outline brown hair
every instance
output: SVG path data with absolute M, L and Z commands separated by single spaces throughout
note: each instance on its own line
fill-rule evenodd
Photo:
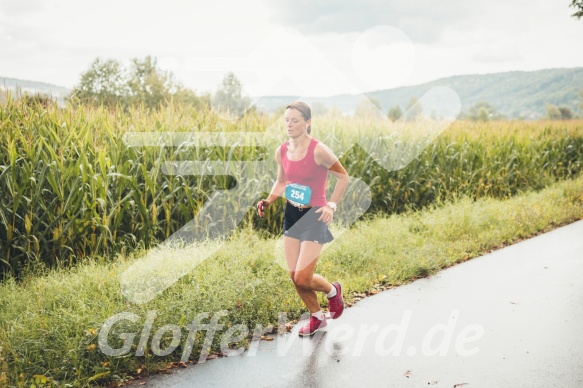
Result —
M 297 101 L 290 104 L 285 108 L 288 109 L 294 109 L 298 110 L 306 121 L 311 119 L 311 110 L 309 106 L 305 103 L 300 101 Z M 307 128 L 307 133 L 311 135 L 311 127 L 309 124 Z

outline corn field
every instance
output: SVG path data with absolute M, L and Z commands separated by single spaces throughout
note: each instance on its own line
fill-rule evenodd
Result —
M 186 174 L 166 174 L 163 169 L 167 162 L 200 161 L 209 164 L 222 161 L 265 161 L 272 174 L 261 168 L 253 170 L 255 164 L 245 164 L 248 185 L 265 188 L 262 195 L 252 193 L 254 202 L 266 196 L 275 176 L 274 151 L 285 139 L 283 116 L 251 114 L 235 122 L 223 121 L 210 112 L 172 106 L 155 113 L 136 108 L 127 113 L 102 109 L 42 107 L 28 106 L 9 100 L 0 110 L 0 278 L 9 273 L 17 276 L 24 266 L 69 266 L 88 256 L 110 256 L 114 253 L 139 246 L 148 247 L 167 238 L 195 217 L 198 211 L 215 191 L 233 189 L 239 183 L 226 169 L 224 175 Z M 392 214 L 433 204 L 437 198 L 446 199 L 456 195 L 507 197 L 524 191 L 541 189 L 554 181 L 580 175 L 583 158 L 583 122 L 494 122 L 490 123 L 456 122 L 430 143 L 402 169 L 391 171 L 382 167 L 384 161 L 390 164 L 391 153 L 371 155 L 367 150 L 374 149 L 379 138 L 375 135 L 385 123 L 340 117 L 324 116 L 312 118 L 313 135 L 333 148 L 350 175 L 368 183 L 373 199 L 368 214 L 381 212 Z M 188 143 L 150 146 L 128 146 L 123 134 L 138 132 L 204 132 L 225 133 L 262 132 L 267 128 L 274 130 L 263 136 L 243 136 L 239 142 L 195 147 Z M 264 219 L 256 219 L 253 207 L 241 209 L 247 212 L 245 222 L 270 233 L 280 233 L 283 205 L 268 208 Z M 341 201 L 351 201 L 358 192 L 349 192 Z M 330 177 L 328 186 L 331 194 L 334 179 Z

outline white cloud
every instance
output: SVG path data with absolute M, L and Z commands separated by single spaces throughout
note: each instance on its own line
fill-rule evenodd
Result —
M 522 60 L 523 58 L 520 52 L 520 48 L 516 45 L 491 45 L 481 49 L 473 55 L 473 59 L 478 62 L 494 63 L 505 62 L 517 62 Z
M 31 14 L 38 13 L 46 9 L 49 4 L 49 1 L 37 0 L 22 0 L 16 1 L 4 0 L 0 0 L 0 14 L 12 17 L 19 17 L 25 15 Z
M 468 0 L 452 0 L 438 2 L 433 0 L 415 0 L 407 2 L 396 0 L 362 0 L 356 3 L 344 0 L 287 0 L 278 3 L 277 7 L 274 11 L 274 20 L 285 25 L 295 28 L 306 34 L 315 34 L 324 32 L 345 33 L 352 33 L 359 32 L 378 25 L 391 25 L 404 31 L 412 40 L 423 43 L 432 43 L 438 41 L 445 26 L 462 22 L 470 15 L 474 8 Z
M 223 1 L 206 2 L 137 0 L 88 2 L 69 0 L 38 0 L 14 1 L 0 0 L 0 76 L 41 81 L 71 87 L 97 56 L 127 61 L 134 57 L 157 56 L 161 66 L 174 72 L 184 84 L 198 91 L 212 90 L 220 83 L 226 71 L 233 70 L 242 81 L 248 92 L 253 95 L 264 93 L 267 79 L 280 85 L 270 89 L 270 94 L 290 94 L 299 87 L 289 79 L 276 81 L 288 65 L 294 65 L 292 75 L 301 79 L 303 93 L 321 96 L 339 93 L 354 93 L 428 81 L 449 75 L 583 66 L 583 51 L 579 50 L 583 22 L 572 18 L 568 5 L 546 0 L 517 0 L 510 2 L 499 0 L 451 0 L 439 2 L 432 0 L 413 0 L 409 2 L 363 0 L 355 11 L 354 2 L 302 0 L 274 3 L 258 0 L 235 3 Z M 413 48 L 387 49 L 390 45 L 380 39 L 378 48 L 352 49 L 366 30 L 381 24 L 388 24 L 400 29 L 410 38 Z M 282 25 L 298 30 L 303 35 L 305 46 L 296 46 L 292 36 L 281 36 L 260 51 L 258 47 L 275 34 Z M 354 51 L 371 55 L 374 65 L 352 60 Z M 321 72 L 332 65 L 334 72 Z

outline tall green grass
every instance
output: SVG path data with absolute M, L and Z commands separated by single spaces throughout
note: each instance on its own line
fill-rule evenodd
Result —
M 211 112 L 171 106 L 155 112 L 136 108 L 127 113 L 102 109 L 41 107 L 9 100 L 5 106 L 0 106 L 0 260 L 0 279 L 5 274 L 17 275 L 26 266 L 71 265 L 84 258 L 96 255 L 108 256 L 140 247 L 147 248 L 165 239 L 191 220 L 213 191 L 235 187 L 235 179 L 225 175 L 212 177 L 163 174 L 161 169 L 164 161 L 211 160 L 270 160 L 282 137 L 266 137 L 264 145 L 213 147 L 128 147 L 121 137 L 128 131 L 211 131 L 262 131 L 269 127 L 284 135 L 283 120 L 280 116 L 252 114 L 233 122 L 221 120 Z M 456 122 L 434 141 L 404 169 L 394 172 L 387 171 L 362 149 L 373 149 L 378 139 L 374 134 L 386 129 L 387 123 L 340 117 L 324 116 L 313 118 L 314 136 L 335 148 L 350 175 L 362 179 L 370 185 L 373 199 L 369 213 L 399 213 L 407 209 L 419 209 L 441 199 L 463 194 L 478 198 L 488 196 L 503 198 L 531 189 L 540 189 L 558 180 L 576 176 L 580 173 L 583 156 L 583 122 L 503 122 L 482 124 Z M 281 206 L 269 208 L 263 220 L 253 219 L 251 209 L 246 222 L 272 233 L 279 233 L 283 212 Z M 373 155 L 382 165 L 396 156 L 391 153 Z M 331 190 L 334 179 L 329 180 Z

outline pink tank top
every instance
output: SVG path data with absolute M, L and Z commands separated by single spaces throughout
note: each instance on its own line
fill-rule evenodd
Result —
M 280 150 L 283 169 L 288 179 L 288 183 L 295 183 L 311 187 L 312 192 L 309 205 L 312 206 L 327 206 L 326 193 L 326 183 L 328 172 L 327 168 L 316 163 L 314 157 L 314 151 L 318 141 L 312 137 L 305 156 L 302 160 L 292 161 L 287 158 L 287 150 L 289 141 L 282 144 Z

